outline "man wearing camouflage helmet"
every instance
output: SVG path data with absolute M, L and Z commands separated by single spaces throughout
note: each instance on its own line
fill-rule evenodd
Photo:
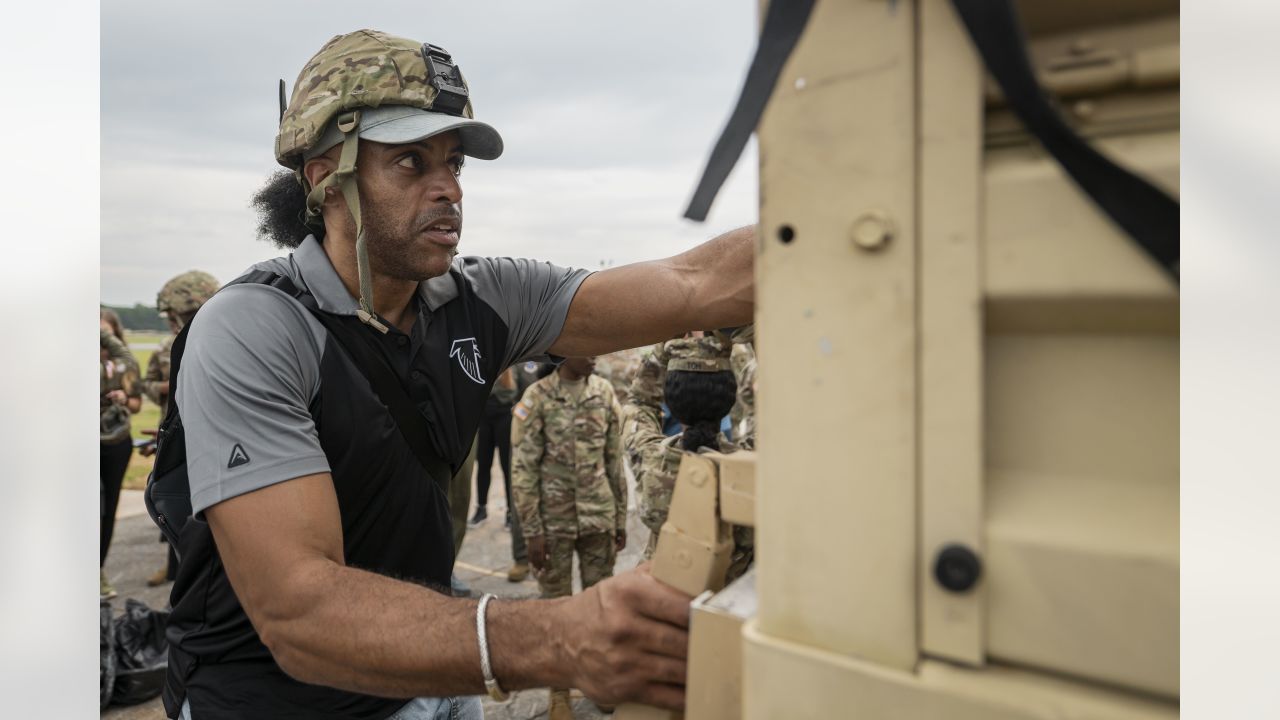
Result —
M 202 271 L 192 270 L 169 279 L 157 294 L 157 310 L 167 320 L 171 333 L 162 340 L 159 347 L 150 357 L 145 375 L 140 385 L 143 394 L 159 407 L 162 420 L 168 411 L 171 348 L 176 335 L 189 323 L 199 308 L 218 290 L 219 284 L 213 276 Z M 157 570 L 147 581 L 148 586 L 158 586 L 175 579 L 179 559 L 170 546 L 167 551 L 168 558 L 165 566 Z M 144 445 L 140 450 L 141 455 L 150 457 L 155 454 L 155 445 Z M 156 435 L 154 430 L 143 430 L 143 434 Z
M 173 589 L 166 708 L 171 717 L 450 718 L 481 716 L 476 693 L 535 687 L 576 687 L 600 703 L 638 701 L 675 709 L 683 706 L 689 597 L 657 582 L 643 569 L 620 574 L 570 598 L 519 601 L 451 598 L 446 591 L 453 560 L 449 515 L 438 465 L 456 468 L 466 454 L 494 380 L 507 366 L 533 358 L 595 355 L 674 336 L 696 327 L 727 327 L 749 322 L 753 311 L 752 229 L 729 232 L 677 257 L 590 273 L 522 259 L 456 257 L 462 228 L 460 173 L 464 156 L 494 160 L 503 150 L 496 130 L 474 119 L 469 90 L 450 54 L 440 48 L 369 30 L 335 37 L 303 68 L 281 120 L 276 157 L 290 172 L 275 177 L 256 197 L 262 232 L 293 253 L 257 266 L 212 298 L 192 323 L 176 378 L 193 515 L 182 528 L 180 573 Z M 426 450 L 403 426 L 366 377 L 392 372 L 426 430 Z
M 144 395 L 158 406 L 162 419 L 167 412 L 170 391 L 169 381 L 170 352 L 175 336 L 194 318 L 196 311 L 220 288 L 217 280 L 210 274 L 197 270 L 192 270 L 171 278 L 157 294 L 157 310 L 166 320 L 172 334 L 162 340 L 157 351 L 151 355 L 141 388 Z

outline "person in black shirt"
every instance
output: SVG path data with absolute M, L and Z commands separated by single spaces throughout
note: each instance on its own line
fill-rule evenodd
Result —
M 173 400 L 182 415 L 193 512 L 180 538 L 181 564 L 171 599 L 170 662 L 164 702 L 170 718 L 476 718 L 481 712 L 475 694 L 536 687 L 575 687 L 599 703 L 641 702 L 671 709 L 683 707 L 690 597 L 655 580 L 644 567 L 620 574 L 570 598 L 522 601 L 454 598 L 447 592 L 453 557 L 448 502 L 430 463 L 410 444 L 350 353 L 324 323 L 369 344 L 398 380 L 424 422 L 431 454 L 458 468 L 481 421 L 491 386 L 506 368 L 529 359 L 594 355 L 652 343 L 693 329 L 745 325 L 753 316 L 753 227 L 732 231 L 675 257 L 589 273 L 521 259 L 460 257 L 462 157 L 494 159 L 503 148 L 496 130 L 472 118 L 467 86 L 444 50 L 371 30 L 332 38 L 304 68 L 281 122 L 276 158 L 287 167 L 256 196 L 265 233 L 292 254 L 263 263 L 210 299 L 189 327 Z

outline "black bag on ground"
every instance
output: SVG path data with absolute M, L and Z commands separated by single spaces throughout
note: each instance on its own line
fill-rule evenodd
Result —
M 111 602 L 106 599 L 100 599 L 100 710 L 105 710 L 110 703 L 112 695 L 116 672 L 115 645 L 114 638 Z
M 168 644 L 165 635 L 165 628 L 169 613 L 162 610 L 154 610 L 141 601 L 130 598 L 125 602 L 125 613 L 114 620 L 115 660 L 115 680 L 111 698 L 111 703 L 126 705 L 140 703 L 155 697 L 162 692 L 167 671 Z

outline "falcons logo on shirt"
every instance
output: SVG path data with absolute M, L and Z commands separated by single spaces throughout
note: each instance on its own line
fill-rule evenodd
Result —
M 478 384 L 486 384 L 481 373 L 480 363 L 481 355 L 475 337 L 455 339 L 452 344 L 449 356 L 456 358 L 460 367 L 467 377 Z

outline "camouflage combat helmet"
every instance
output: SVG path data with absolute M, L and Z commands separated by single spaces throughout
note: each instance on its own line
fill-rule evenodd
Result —
M 666 370 L 679 370 L 695 372 L 714 372 L 732 370 L 731 357 L 733 345 L 753 342 L 754 338 L 754 323 L 734 328 L 714 331 L 702 337 L 690 338 L 679 338 L 668 341 L 662 346 L 661 357 L 666 358 Z
M 732 344 L 724 336 L 717 334 L 694 338 L 681 338 L 668 341 L 664 348 L 667 359 L 667 370 L 672 371 L 713 372 L 732 370 L 730 359 Z
M 221 286 L 211 274 L 197 270 L 192 270 L 176 276 L 168 281 L 157 294 L 157 308 L 159 312 L 178 317 L 197 311 Z
M 442 48 L 367 29 L 333 37 L 305 65 L 298 77 L 288 106 L 284 105 L 284 86 L 281 80 L 281 120 L 275 146 L 277 161 L 294 171 L 307 193 L 306 223 L 321 228 L 320 210 L 327 188 L 340 187 L 355 223 L 360 295 L 358 317 L 383 332 L 388 331 L 373 314 L 371 279 L 355 179 L 358 138 L 390 144 L 410 143 L 448 131 L 458 131 L 463 154 L 480 159 L 495 159 L 502 153 L 502 140 L 495 129 L 474 119 L 468 86 L 449 53 Z M 302 169 L 304 162 L 340 144 L 342 148 L 337 170 L 313 188 L 308 188 Z

